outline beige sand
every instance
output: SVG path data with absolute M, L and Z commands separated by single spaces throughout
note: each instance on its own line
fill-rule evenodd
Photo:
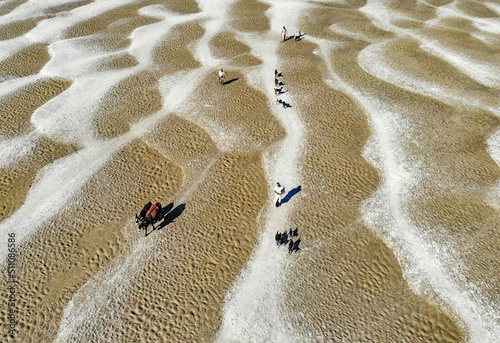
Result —
M 162 106 L 161 95 L 158 89 L 158 79 L 157 74 L 149 71 L 144 71 L 129 77 L 118 83 L 110 90 L 101 103 L 99 109 L 94 118 L 94 125 L 96 135 L 103 138 L 109 138 L 118 136 L 128 131 L 132 123 L 145 116 L 153 113 L 159 110 Z
M 76 8 L 90 4 L 93 0 L 82 0 L 80 1 L 76 1 L 64 4 L 51 7 L 46 10 L 45 9 L 45 13 L 50 14 L 57 14 L 55 13 L 70 11 Z
M 218 58 L 223 58 L 230 59 L 242 54 L 250 52 L 250 48 L 246 45 L 238 41 L 235 37 L 235 32 L 221 32 L 213 37 L 210 42 L 212 55 Z
M 229 16 L 231 19 L 231 26 L 236 30 L 244 32 L 260 32 L 270 30 L 270 25 L 269 18 L 265 15 L 265 11 L 270 7 L 268 5 L 256 0 L 240 0 L 233 5 Z
M 127 53 L 124 53 L 123 55 L 104 61 L 99 65 L 95 68 L 99 71 L 103 71 L 117 69 L 128 68 L 136 66 L 138 63 L 137 59 L 133 56 Z
M 0 27 L 0 40 L 6 40 L 15 38 L 20 36 L 28 32 L 33 29 L 37 25 L 41 18 L 37 18 L 35 19 L 29 19 L 21 21 L 11 23 Z
M 153 60 L 155 63 L 155 67 L 160 69 L 162 75 L 168 75 L 182 70 L 200 67 L 199 63 L 193 56 L 192 52 L 189 48 L 192 43 L 202 37 L 205 31 L 203 27 L 198 22 L 189 22 L 175 26 L 172 30 L 156 48 L 153 53 Z
M 37 108 L 41 106 L 51 99 L 63 92 L 70 86 L 72 82 L 68 80 L 60 78 L 46 78 L 30 84 L 14 92 L 7 95 L 0 99 L 0 114 L 0 137 L 13 136 L 28 131 L 31 125 L 31 116 Z
M 250 256 L 261 231 L 263 209 L 270 204 L 261 154 L 283 138 L 284 130 L 271 112 L 266 94 L 248 85 L 246 72 L 261 63 L 233 33 L 221 32 L 209 43 L 212 53 L 228 60 L 227 76 L 232 82 L 222 87 L 216 82 L 217 69 L 203 77 L 193 97 L 179 113 L 162 113 L 166 117 L 151 133 L 124 146 L 81 190 L 71 203 L 19 247 L 18 284 L 18 335 L 15 340 L 6 336 L 7 308 L 0 308 L 1 337 L 7 342 L 52 341 L 57 335 L 65 307 L 82 286 L 128 254 L 135 245 L 154 240 L 152 252 L 132 278 L 117 321 L 108 321 L 104 315 L 95 319 L 95 331 L 81 333 L 80 340 L 98 341 L 101 334 L 114 341 L 212 342 L 221 321 L 224 298 Z M 301 165 L 304 181 L 301 192 L 289 202 L 295 207 L 289 225 L 300 228 L 301 250 L 291 255 L 286 286 L 290 324 L 319 341 L 410 342 L 463 342 L 466 338 L 459 320 L 440 302 L 414 293 L 403 278 L 399 262 L 383 241 L 363 224 L 359 207 L 379 187 L 379 174 L 361 155 L 370 133 L 367 118 L 355 100 L 324 83 L 325 64 L 313 52 L 317 47 L 306 38 L 298 43 L 291 40 L 279 47 L 286 85 L 307 129 L 307 143 Z M 468 110 L 400 89 L 363 71 L 356 62 L 357 54 L 369 44 L 395 36 L 374 26 L 364 14 L 355 11 L 366 2 L 353 0 L 347 6 L 326 3 L 310 12 L 301 25 L 305 33 L 344 44 L 325 62 L 348 83 L 408 108 L 415 116 L 410 120 L 426 132 L 438 131 L 437 137 L 414 136 L 423 145 L 415 148 L 434 175 L 448 175 L 458 182 L 472 182 L 472 186 L 453 193 L 444 188 L 433 197 L 414 199 L 418 206 L 410 209 L 417 220 L 435 225 L 462 241 L 488 227 L 498 232 L 498 213 L 481 200 L 500 176 L 499 168 L 487 153 L 485 139 L 500 126 L 497 118 L 488 113 Z M 178 25 L 154 53 L 155 65 L 118 83 L 104 98 L 94 121 L 96 135 L 102 138 L 116 137 L 128 131 L 131 124 L 161 109 L 162 99 L 158 87 L 159 77 L 200 66 L 189 47 L 205 33 L 199 22 Z M 481 99 L 494 104 L 496 91 L 479 85 L 450 66 L 420 50 L 416 42 L 402 38 L 392 42 L 384 57 L 409 73 L 463 91 L 473 88 Z M 17 166 L 0 171 L 0 221 L 20 207 L 38 170 L 52 161 L 78 149 L 42 138 L 31 155 Z M 129 46 L 128 34 L 135 28 L 158 20 L 137 15 L 144 2 L 128 5 L 82 22 L 66 32 L 66 38 L 88 36 L 85 42 L 111 51 Z M 25 88 L 1 100 L 2 137 L 28 131 L 32 111 L 68 87 L 69 81 L 51 79 Z M 145 237 L 133 224 L 133 217 L 148 200 L 174 204 L 181 211 L 175 221 Z M 242 0 L 233 5 L 228 20 L 236 31 L 265 33 L 270 27 L 264 3 Z M 499 264 L 494 242 L 483 242 L 466 250 L 470 279 L 478 272 L 491 278 L 492 284 L 483 286 L 493 298 L 500 279 L 489 266 Z M 0 71 L 2 77 L 33 75 L 49 60 L 45 45 L 36 45 L 9 59 Z M 498 51 L 458 31 L 424 29 L 429 37 L 444 39 L 457 49 L 462 38 L 470 46 L 465 50 L 473 55 L 475 44 L 485 49 L 479 60 L 492 61 Z M 399 26 L 420 27 L 419 21 L 434 18 L 436 9 L 409 1 L 390 3 L 394 10 L 416 19 L 398 22 Z M 167 9 L 184 14 L 200 11 L 195 1 L 166 1 Z M 101 70 L 132 67 L 138 62 L 125 54 L 97 67 Z M 467 8 L 476 15 L 492 15 L 479 4 L 466 3 Z M 3 14 L 25 1 L 14 1 L 2 8 Z M 24 32 L 28 24 L 11 28 L 13 35 Z M 446 181 L 444 177 L 428 185 L 429 190 Z M 6 289 L 6 279 L 0 279 L 0 288 Z M 439 6 L 449 1 L 428 1 Z M 466 233 L 455 228 L 468 227 Z
M 11 77 L 22 77 L 32 75 L 38 73 L 46 63 L 51 59 L 47 48 L 47 44 L 41 43 L 36 43 L 23 49 L 17 53 L 3 61 L 0 65 L 0 80 Z
M 176 12 L 182 14 L 188 14 L 201 12 L 198 6 L 198 3 L 194 0 L 170 0 L 168 1 L 158 1 L 161 2 L 169 11 Z

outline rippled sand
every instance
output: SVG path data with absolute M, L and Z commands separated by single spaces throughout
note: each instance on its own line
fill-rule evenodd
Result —
M 48 207 L 47 219 L 28 219 L 18 241 L 16 338 L 8 336 L 8 307 L 0 308 L 1 340 L 8 342 L 51 341 L 212 342 L 219 336 L 230 294 L 262 240 L 275 240 L 267 234 L 266 219 L 275 208 L 271 205 L 272 158 L 290 132 L 296 114 L 304 129 L 296 171 L 302 184 L 286 184 L 287 190 L 301 189 L 282 206 L 290 209 L 281 226 L 270 231 L 298 228 L 301 240 L 297 250 L 286 257 L 281 299 L 275 299 L 285 329 L 294 333 L 293 342 L 478 342 L 474 325 L 456 302 L 456 294 L 446 294 L 429 279 L 415 275 L 409 248 L 395 236 L 414 227 L 400 224 L 390 231 L 367 219 L 366 211 L 386 185 L 389 167 L 370 155 L 370 145 L 380 128 L 387 129 L 406 156 L 398 161 L 402 179 L 407 175 L 406 164 L 418 168 L 418 180 L 399 191 L 403 215 L 418 228 L 419 235 L 459 260 L 459 274 L 450 273 L 454 284 L 477 285 L 481 301 L 499 304 L 499 203 L 492 193 L 500 177 L 500 171 L 487 140 L 500 129 L 498 113 L 500 87 L 497 79 L 452 63 L 446 57 L 456 53 L 474 65 L 498 66 L 498 34 L 479 30 L 473 19 L 499 18 L 492 6 L 469 1 L 388 2 L 384 9 L 396 16 L 380 21 L 366 1 L 312 2 L 296 13 L 303 38 L 279 43 L 279 32 L 271 32 L 274 2 L 235 0 L 215 32 L 209 24 L 217 19 L 207 1 L 153 0 L 100 8 L 96 2 L 83 1 L 47 6 L 42 15 L 0 24 L 0 42 L 18 39 L 46 21 L 80 12 L 79 21 L 61 24 L 61 32 L 46 41 L 23 43 L 1 61 L 0 82 L 13 90 L 0 93 L 0 143 L 11 150 L 0 161 L 0 225 L 7 222 L 36 192 L 53 168 L 69 168 L 64 161 L 79 163 L 93 154 L 100 164 L 84 166 L 92 170 L 79 187 L 69 171 L 58 183 L 68 196 L 59 208 Z M 33 121 L 35 111 L 54 100 L 87 76 L 99 81 L 116 80 L 109 88 L 88 98 L 89 108 L 74 109 L 73 116 L 82 115 L 85 134 L 72 136 L 58 120 L 53 131 L 46 130 L 44 118 Z M 133 217 L 147 201 L 160 202 L 171 210 L 157 230 L 138 231 Z M 51 44 L 66 41 L 88 53 L 69 73 L 52 61 Z M 274 106 L 275 95 L 257 85 L 279 67 L 286 92 L 280 97 L 291 102 L 291 109 Z M 267 51 L 260 51 L 258 42 L 278 43 L 277 65 L 263 72 Z M 0 6 L 0 19 L 15 11 L 28 1 L 10 1 Z M 400 131 L 380 124 L 382 113 L 392 113 Z M 227 71 L 227 85 L 219 86 L 216 75 L 221 66 Z M 154 44 L 150 50 L 138 44 L 146 31 Z M 255 337 L 232 337 L 234 342 L 259 341 Z M 7 289 L 9 279 L 0 278 L 0 289 Z M 461 16 L 444 16 L 450 8 Z

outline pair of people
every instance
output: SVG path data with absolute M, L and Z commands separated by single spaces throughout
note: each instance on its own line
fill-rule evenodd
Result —
M 287 30 L 284 25 L 281 33 L 282 42 L 286 41 L 287 35 Z M 299 41 L 302 35 L 301 30 L 299 29 L 296 34 L 295 37 L 295 41 Z

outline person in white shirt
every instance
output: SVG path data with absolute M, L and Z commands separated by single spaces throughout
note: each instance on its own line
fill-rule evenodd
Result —
M 287 31 L 284 25 L 283 28 L 281 32 L 282 41 L 284 42 L 286 39 Z
M 219 74 L 219 81 L 222 87 L 224 84 L 225 74 L 222 68 L 221 68 L 218 74 Z
M 281 183 L 277 182 L 277 186 L 274 188 L 275 198 L 275 206 L 278 207 L 281 205 L 282 197 L 284 195 L 285 191 L 285 187 L 279 184 Z

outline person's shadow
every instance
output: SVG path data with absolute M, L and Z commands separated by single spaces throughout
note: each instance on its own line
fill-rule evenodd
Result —
M 301 242 L 301 238 L 300 237 L 297 241 L 293 242 L 293 246 L 292 247 L 291 252 L 296 252 L 300 250 L 300 247 L 299 246 Z
M 239 78 L 235 78 L 224 82 L 223 85 L 226 85 L 236 81 L 240 79 Z
M 146 236 L 147 236 L 156 230 L 160 230 L 169 224 L 173 222 L 182 214 L 185 209 L 185 204 L 181 204 L 172 210 L 173 206 L 173 203 L 172 203 L 168 205 L 162 210 L 163 220 L 159 225 L 150 232 L 148 234 L 146 231 Z
M 301 186 L 299 186 L 289 191 L 286 196 L 282 199 L 281 204 L 287 203 L 294 195 L 301 191 Z

